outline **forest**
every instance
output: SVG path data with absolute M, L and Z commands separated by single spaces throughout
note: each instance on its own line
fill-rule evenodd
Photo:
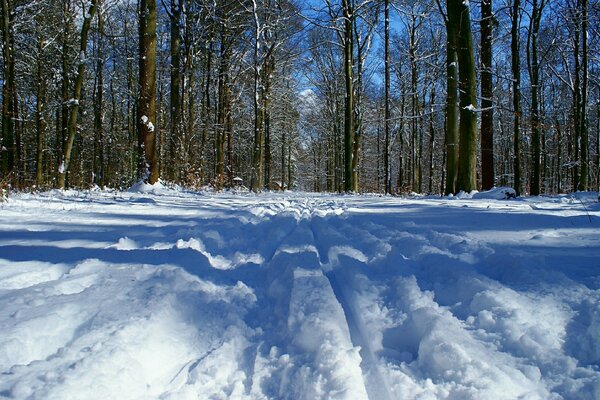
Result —
M 600 1 L 596 0 L 31 0 L 2 0 L 2 106 L 0 154 L 0 189 L 9 190 L 104 187 L 125 188 L 142 179 L 152 184 L 159 180 L 192 188 L 208 187 L 217 190 L 243 186 L 253 191 L 290 189 L 310 191 L 401 194 L 412 193 L 448 194 L 510 185 L 519 194 L 535 195 L 599 189 L 600 179 Z

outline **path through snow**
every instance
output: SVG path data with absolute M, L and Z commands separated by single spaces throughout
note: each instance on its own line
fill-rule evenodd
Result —
M 0 398 L 35 399 L 193 399 L 200 398 L 231 399 L 600 399 L 600 207 L 590 196 L 508 200 L 464 199 L 413 199 L 297 194 L 244 195 L 192 193 L 162 189 L 155 193 L 87 192 L 51 192 L 35 195 L 21 194 L 0 205 Z

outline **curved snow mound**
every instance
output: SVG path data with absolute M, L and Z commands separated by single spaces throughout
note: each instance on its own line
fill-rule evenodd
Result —
M 133 185 L 129 188 L 128 192 L 133 193 L 158 193 L 164 191 L 166 188 L 160 180 L 154 184 L 150 184 L 142 180 L 140 180 Z
M 513 188 L 507 187 L 498 187 L 496 188 L 492 188 L 491 190 L 475 193 L 472 196 L 473 199 L 480 199 L 501 200 L 512 199 L 516 198 L 516 192 Z

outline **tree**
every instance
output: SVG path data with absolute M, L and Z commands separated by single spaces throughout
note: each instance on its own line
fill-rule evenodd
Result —
M 448 23 L 460 28 L 456 32 L 456 39 L 457 56 L 459 68 L 458 72 L 459 78 L 459 111 L 460 115 L 459 130 L 459 150 L 457 184 L 456 191 L 462 190 L 468 192 L 477 189 L 476 170 L 477 153 L 476 148 L 477 143 L 476 90 L 475 67 L 472 40 L 469 3 L 458 0 L 447 0 Z
M 521 17 L 520 0 L 513 0 L 513 4 L 511 14 L 511 49 L 513 92 L 513 113 L 514 117 L 513 130 L 514 156 L 514 188 L 518 197 L 521 193 L 522 189 L 521 178 L 521 137 L 520 133 L 521 117 L 521 107 L 520 103 L 521 97 L 521 82 L 520 47 L 520 42 L 519 29 Z
M 77 123 L 84 76 L 87 55 L 88 35 L 92 20 L 97 10 L 98 0 L 92 0 L 87 13 L 84 12 L 84 18 L 81 30 L 80 41 L 80 57 L 74 85 L 73 96 L 69 101 L 71 107 L 69 111 L 67 126 L 67 136 L 61 163 L 58 170 L 57 187 L 61 189 L 65 187 L 66 177 L 69 167 L 73 145 L 77 128 Z
M 0 172 L 4 175 L 12 174 L 17 166 L 19 158 L 17 152 L 19 144 L 15 142 L 15 121 L 18 111 L 15 65 L 14 17 L 15 19 L 14 0 L 2 0 L 2 23 L 1 28 L 2 32 L 3 70 L 2 109 L 2 134 L 0 142 L 0 155 L 1 159 Z
M 104 128 L 103 123 L 105 110 L 104 109 L 104 41 L 105 32 L 104 31 L 104 20 L 102 6 L 98 10 L 97 24 L 98 28 L 96 51 L 95 91 L 94 112 L 94 132 L 95 136 L 94 140 L 93 179 L 94 183 L 101 187 L 105 185 L 105 178 L 104 140 Z
M 580 105 L 580 124 L 579 128 L 581 140 L 581 159 L 580 163 L 581 167 L 581 171 L 577 188 L 578 190 L 583 191 L 587 190 L 588 186 L 589 164 L 589 136 L 586 111 L 588 98 L 588 13 L 588 0 L 580 0 L 581 15 L 582 51 L 581 59 L 582 67 L 581 104 Z
M 182 81 L 181 64 L 181 28 L 180 30 L 183 0 L 171 0 L 170 5 L 170 56 L 171 60 L 170 65 L 170 106 L 169 111 L 171 127 L 170 134 L 170 147 L 172 160 L 177 160 L 176 164 L 180 166 L 184 163 L 181 153 L 181 149 L 184 145 L 182 138 L 182 90 L 181 85 Z M 170 166 L 172 176 L 176 179 L 181 178 L 181 174 L 177 166 Z
M 493 103 L 492 99 L 493 93 L 492 66 L 493 19 L 492 8 L 492 0 L 482 0 L 481 5 L 481 19 L 480 23 L 481 31 L 481 104 L 482 111 L 481 122 L 481 148 L 482 190 L 490 190 L 494 185 L 494 126 Z
M 353 76 L 354 56 L 353 25 L 354 11 L 352 5 L 352 0 L 342 0 L 342 8 L 344 21 L 342 38 L 344 59 L 343 57 L 343 66 L 345 87 L 344 108 L 344 190 L 347 192 L 353 191 L 355 187 L 353 180 L 352 160 L 354 139 L 354 80 Z
M 458 69 L 457 46 L 457 28 L 456 21 L 450 18 L 456 18 L 455 15 L 451 14 L 450 3 L 448 3 L 448 12 L 444 13 L 439 0 L 436 0 L 446 28 L 447 39 L 446 46 L 446 92 L 447 90 L 446 105 L 445 140 L 446 156 L 446 179 L 444 192 L 446 195 L 457 192 L 458 162 L 459 128 L 458 93 Z
M 384 57 L 385 93 L 384 129 L 385 133 L 384 146 L 384 171 L 385 169 L 384 177 L 385 181 L 384 186 L 384 194 L 391 194 L 391 180 L 390 157 L 390 75 L 390 64 L 389 41 L 390 41 L 389 34 L 389 0 L 385 0 L 384 7 L 385 7 L 384 16 L 385 31 L 384 36 L 385 53 Z
M 159 180 L 158 153 L 156 142 L 156 28 L 156 0 L 140 0 L 139 7 L 139 78 L 138 121 L 138 130 L 141 153 L 141 161 L 138 166 L 138 175 L 149 183 L 154 184 Z
M 528 69 L 531 83 L 531 118 L 532 140 L 532 177 L 530 190 L 530 194 L 536 196 L 540 194 L 541 166 L 541 149 L 540 126 L 541 120 L 540 116 L 539 95 L 540 91 L 538 45 L 538 36 L 543 10 L 546 4 L 546 0 L 541 0 L 538 4 L 538 0 L 532 0 L 532 8 L 529 28 L 527 54 Z

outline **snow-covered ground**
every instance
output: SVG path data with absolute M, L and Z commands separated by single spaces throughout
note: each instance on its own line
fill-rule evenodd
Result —
M 216 194 L 142 188 L 139 192 L 73 191 L 14 195 L 0 206 L 0 398 L 33 399 L 528 399 L 600 399 L 600 207 L 596 194 L 495 201 L 492 197 L 440 199 L 298 194 Z

